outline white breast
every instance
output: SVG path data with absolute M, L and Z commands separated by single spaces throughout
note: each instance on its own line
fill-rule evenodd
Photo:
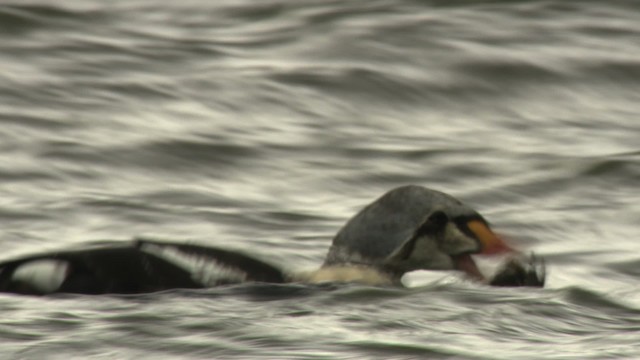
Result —
M 310 283 L 336 282 L 351 283 L 357 283 L 369 285 L 391 285 L 395 283 L 390 276 L 371 267 L 359 266 L 327 266 L 314 271 L 300 274 L 294 277 L 296 281 Z

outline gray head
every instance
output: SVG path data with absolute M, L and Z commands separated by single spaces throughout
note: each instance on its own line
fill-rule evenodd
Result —
M 490 229 L 486 221 L 476 211 L 449 195 L 419 186 L 411 185 L 391 190 L 356 214 L 336 235 L 323 266 L 348 265 L 363 265 L 377 267 L 400 276 L 405 272 L 421 269 L 444 270 L 454 269 L 464 271 L 475 278 L 483 278 L 469 255 L 478 253 L 491 254 L 510 250 Z

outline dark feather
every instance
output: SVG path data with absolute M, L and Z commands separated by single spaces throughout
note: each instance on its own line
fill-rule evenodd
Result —
M 42 290 L 24 281 L 15 280 L 14 275 L 21 266 L 41 260 L 51 260 L 63 262 L 67 265 L 67 273 L 61 284 L 54 292 L 92 294 L 103 294 L 107 293 L 126 294 L 146 293 L 179 288 L 202 288 L 210 285 L 199 280 L 193 270 L 173 261 L 174 259 L 145 250 L 145 246 L 151 245 L 161 249 L 172 249 L 187 256 L 196 256 L 200 259 L 224 266 L 244 275 L 244 281 L 255 281 L 281 283 L 285 281 L 285 276 L 280 270 L 266 263 L 243 254 L 231 251 L 195 245 L 169 243 L 147 240 L 139 240 L 131 242 L 109 242 L 93 243 L 81 249 L 40 254 L 0 263 L 0 292 L 9 292 L 25 294 L 45 294 Z M 234 280 L 225 278 L 223 273 L 216 284 L 234 282 Z

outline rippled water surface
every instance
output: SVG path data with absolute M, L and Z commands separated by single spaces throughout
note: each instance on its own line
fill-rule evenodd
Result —
M 9 359 L 134 358 L 340 359 L 387 358 L 474 359 L 640 359 L 640 88 L 640 5 L 635 1 L 445 1 L 375 0 L 183 1 L 173 4 L 154 1 L 15 1 L 0 2 L 0 259 L 97 239 L 128 239 L 137 236 L 203 243 L 244 251 L 293 271 L 312 269 L 322 262 L 333 235 L 353 213 L 391 188 L 412 182 L 450 193 L 478 209 L 515 246 L 545 256 L 550 271 L 546 289 L 494 289 L 470 283 L 451 273 L 414 273 L 404 278 L 410 289 L 356 286 L 248 285 L 134 296 L 63 296 L 40 298 L 0 295 L 0 357 Z

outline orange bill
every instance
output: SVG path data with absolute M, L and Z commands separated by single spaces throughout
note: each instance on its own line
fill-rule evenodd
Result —
M 507 245 L 492 231 L 489 228 L 484 222 L 477 220 L 473 220 L 466 223 L 469 229 L 479 241 L 481 245 L 481 249 L 480 254 L 485 254 L 490 255 L 511 252 L 515 251 Z

